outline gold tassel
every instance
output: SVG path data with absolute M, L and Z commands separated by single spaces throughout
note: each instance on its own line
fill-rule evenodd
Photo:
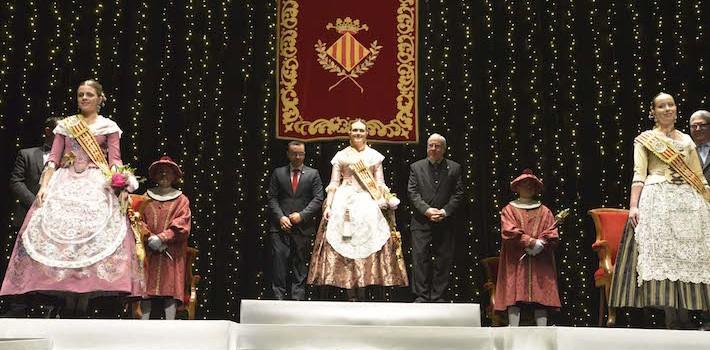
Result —
M 129 205 L 127 210 L 129 219 L 132 229 L 135 241 L 136 249 L 136 256 L 141 264 L 143 264 L 145 259 L 145 249 L 143 243 L 143 229 L 141 217 L 140 213 L 134 211 L 132 207 Z
M 346 209 L 344 214 L 344 218 L 343 229 L 342 234 L 343 238 L 348 239 L 352 238 L 352 231 L 350 223 L 351 219 L 350 217 L 350 213 L 349 209 Z

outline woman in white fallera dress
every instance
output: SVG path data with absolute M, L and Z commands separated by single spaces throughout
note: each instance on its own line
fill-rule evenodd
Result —
M 376 183 L 377 191 L 383 193 L 389 191 L 384 182 L 382 163 L 384 156 L 366 144 L 367 126 L 361 121 L 355 121 L 350 128 L 350 146 L 338 152 L 331 161 L 333 167 L 330 183 L 326 189 L 327 195 L 322 222 L 318 230 L 309 269 L 308 284 L 329 285 L 347 289 L 349 298 L 353 301 L 363 297 L 361 292 L 359 297 L 356 289 L 370 285 L 393 286 L 407 286 L 408 282 L 402 259 L 397 254 L 397 238 L 392 238 L 390 228 L 381 208 L 395 208 L 398 201 L 375 200 L 370 193 L 357 179 L 350 166 L 362 161 Z

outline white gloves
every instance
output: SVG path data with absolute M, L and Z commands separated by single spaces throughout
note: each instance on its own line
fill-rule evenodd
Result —
M 148 245 L 152 250 L 161 252 L 165 250 L 167 247 L 161 240 L 157 235 L 151 235 L 148 239 Z
M 129 193 L 133 193 L 136 189 L 137 190 L 140 185 L 137 179 L 134 175 L 130 175 L 128 178 L 128 185 L 126 189 Z
M 400 200 L 395 196 L 390 197 L 392 198 L 386 199 L 383 197 L 378 200 L 377 203 L 380 209 L 384 210 L 389 208 L 393 210 L 397 209 L 398 205 L 400 204 Z
M 536 239 L 535 242 L 534 246 L 531 248 L 527 248 L 525 249 L 528 254 L 532 256 L 535 256 L 539 254 L 543 250 L 544 246 L 544 241 L 540 239 Z
M 379 208 L 383 210 L 388 208 L 389 207 L 387 202 L 386 199 L 382 198 L 380 198 L 377 202 Z

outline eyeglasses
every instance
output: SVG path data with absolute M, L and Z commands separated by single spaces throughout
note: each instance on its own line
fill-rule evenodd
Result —
M 710 123 L 703 123 L 699 124 L 695 124 L 690 126 L 690 129 L 693 130 L 704 130 L 710 127 Z

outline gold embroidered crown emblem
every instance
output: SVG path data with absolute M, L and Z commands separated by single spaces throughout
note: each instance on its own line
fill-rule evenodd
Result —
M 335 29 L 338 33 L 342 34 L 347 33 L 355 34 L 361 30 L 365 30 L 365 31 L 369 30 L 368 26 L 364 24 L 360 26 L 360 21 L 357 19 L 353 20 L 349 17 L 347 17 L 343 20 L 337 17 L 336 24 L 328 23 L 325 29 Z

